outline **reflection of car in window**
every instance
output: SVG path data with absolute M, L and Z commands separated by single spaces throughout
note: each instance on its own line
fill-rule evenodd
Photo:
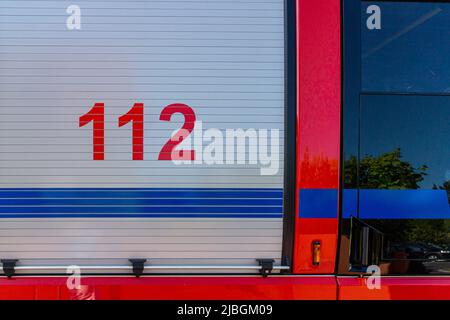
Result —
M 390 257 L 398 257 L 402 253 L 406 254 L 406 259 L 423 260 L 445 260 L 450 259 L 450 252 L 449 250 L 433 244 L 413 243 L 403 243 L 401 244 L 395 244 L 391 246 L 389 253 L 388 253 Z

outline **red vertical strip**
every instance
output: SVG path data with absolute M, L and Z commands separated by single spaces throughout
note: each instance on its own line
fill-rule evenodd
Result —
M 297 144 L 297 197 L 300 189 L 339 189 L 340 129 L 341 89 L 340 0 L 319 1 L 297 0 L 297 61 L 298 65 Z M 336 251 L 338 231 L 338 211 L 335 218 L 299 218 L 298 213 L 302 203 L 302 198 L 297 198 L 296 233 L 294 251 L 294 273 L 333 273 L 335 268 Z M 311 243 L 315 240 L 321 240 L 321 264 L 313 267 Z
M 79 126 L 82 127 L 92 121 L 93 123 L 93 160 L 104 160 L 104 103 L 95 103 L 89 112 L 83 115 L 79 119 Z
M 132 123 L 132 160 L 144 160 L 144 103 L 135 103 L 133 107 L 125 114 L 119 117 L 119 127 L 123 126 L 131 121 Z

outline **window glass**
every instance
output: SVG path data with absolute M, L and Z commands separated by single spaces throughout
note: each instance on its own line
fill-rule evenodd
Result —
M 361 95 L 360 146 L 360 188 L 376 189 L 433 189 L 444 188 L 450 181 L 450 96 L 387 95 Z
M 382 264 L 388 273 L 450 274 L 450 122 L 450 96 L 386 95 L 361 95 L 360 151 L 359 160 L 359 218 L 384 233 L 384 260 Z
M 382 275 L 393 274 L 450 275 L 450 71 L 450 3 L 398 2 L 358 2 L 344 0 L 344 69 L 343 142 L 344 146 L 342 227 L 339 273 L 355 272 L 349 261 L 350 243 L 350 217 L 354 216 L 383 233 L 382 259 L 380 265 Z M 375 22 L 374 17 L 381 19 Z
M 363 2 L 361 8 L 361 47 L 362 89 L 366 91 L 440 93 L 444 92 L 450 93 L 450 35 L 450 3 Z M 373 18 L 380 20 L 374 22 Z

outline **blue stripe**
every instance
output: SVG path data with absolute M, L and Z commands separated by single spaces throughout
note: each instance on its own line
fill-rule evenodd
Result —
M 299 189 L 299 217 L 304 218 L 336 218 L 338 215 L 338 189 Z
M 432 190 L 428 189 L 410 190 L 396 190 L 374 189 L 362 189 L 360 192 L 360 204 L 359 217 L 365 219 L 450 219 L 450 204 L 448 198 L 447 191 L 443 190 Z M 349 189 L 344 190 L 343 201 L 343 217 L 346 218 L 357 215 L 357 197 L 358 193 L 356 189 Z
M 345 218 L 349 218 L 352 216 L 356 217 L 358 212 L 358 190 L 356 189 L 344 189 L 343 193 L 342 206 L 342 212 L 343 210 L 342 217 Z
M 249 199 L 229 198 L 207 199 L 190 198 L 166 199 L 141 199 L 137 198 L 121 199 L 105 199 L 99 198 L 89 199 L 67 198 L 42 198 L 30 199 L 22 198 L 4 199 L 0 198 L 0 207 L 5 206 L 81 206 L 103 206 L 113 205 L 126 206 L 177 206 L 181 205 L 186 206 L 204 206 L 210 205 L 233 206 L 282 206 L 282 199 Z
M 381 190 L 376 189 L 372 190 L 360 190 L 360 218 L 369 219 L 450 219 L 450 205 L 448 201 L 447 192 L 444 190 Z
M 163 206 L 149 207 L 144 206 L 142 207 L 124 207 L 116 206 L 106 207 L 102 206 L 94 207 L 84 207 L 62 206 L 57 207 L 0 207 L 0 214 L 15 213 L 53 213 L 57 214 L 74 213 L 96 213 L 100 214 L 125 213 L 177 213 L 194 213 L 198 214 L 203 213 L 240 213 L 244 214 L 253 213 L 257 213 L 261 214 L 266 213 L 281 213 L 282 207 L 257 206 L 241 207 L 229 207 L 221 206 L 197 207 L 199 206 L 191 207 L 182 206 L 176 207 L 161 207 Z
M 282 214 L 63 214 L 65 215 L 57 214 L 1 214 L 0 218 L 230 218 L 276 218 L 282 218 Z
M 0 189 L 0 218 L 42 218 L 52 217 L 56 218 L 91 217 L 153 217 L 158 218 L 169 217 L 178 218 L 182 217 L 221 218 L 282 218 L 282 199 L 283 193 L 281 189 L 258 189 L 254 188 L 234 189 L 217 188 L 213 189 L 201 188 L 178 188 L 174 189 L 164 188 L 147 189 L 141 188 L 120 189 L 108 188 L 67 188 L 23 189 L 12 188 L 8 189 Z

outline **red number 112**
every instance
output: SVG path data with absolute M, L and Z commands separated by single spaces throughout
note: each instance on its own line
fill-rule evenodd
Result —
M 184 116 L 185 121 L 182 128 L 171 138 L 170 138 L 162 148 L 159 154 L 158 160 L 173 160 L 173 158 L 181 158 L 187 160 L 195 160 L 195 150 L 179 150 L 177 155 L 175 151 L 176 146 L 182 142 L 194 129 L 196 118 L 194 111 L 187 105 L 179 103 L 175 103 L 165 107 L 162 111 L 160 116 L 160 120 L 165 121 L 170 121 L 173 114 L 180 113 Z M 135 103 L 131 109 L 125 114 L 119 117 L 117 126 L 121 127 L 131 122 L 132 124 L 132 160 L 144 160 L 144 103 Z M 104 103 L 95 103 L 91 110 L 79 118 L 79 126 L 82 127 L 91 122 L 93 123 L 93 160 L 104 160 L 104 107 Z

